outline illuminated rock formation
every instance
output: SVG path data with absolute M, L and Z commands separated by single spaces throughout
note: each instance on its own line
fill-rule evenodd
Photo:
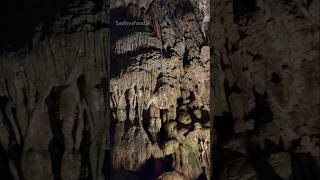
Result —
M 124 170 L 144 173 L 146 166 L 152 166 L 158 164 L 154 176 L 145 178 L 170 179 L 174 178 L 187 179 L 196 179 L 202 176 L 209 178 L 210 174 L 210 126 L 208 126 L 210 108 L 210 61 L 210 49 L 206 44 L 206 39 L 202 31 L 202 22 L 204 18 L 204 14 L 195 14 L 192 9 L 198 9 L 198 13 L 203 12 L 208 13 L 209 8 L 199 9 L 200 4 L 195 6 L 189 1 L 166 1 L 154 0 L 146 9 L 144 14 L 138 13 L 137 7 L 141 7 L 139 3 L 127 6 L 128 19 L 135 20 L 143 19 L 149 27 L 140 28 L 139 32 L 134 32 L 134 27 L 123 33 L 125 35 L 114 40 L 111 59 L 112 75 L 110 86 L 111 96 L 110 100 L 115 134 L 113 138 L 112 161 L 114 170 Z M 117 35 L 124 27 L 117 27 L 110 33 Z M 172 157 L 172 163 L 164 164 L 164 160 Z M 147 163 L 153 159 L 154 164 Z M 174 172 L 166 172 L 169 168 Z

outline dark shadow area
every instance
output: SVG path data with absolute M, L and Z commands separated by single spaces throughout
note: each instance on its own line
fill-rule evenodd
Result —
M 319 179 L 320 175 L 320 170 L 319 163 L 315 162 L 318 161 L 312 157 L 308 154 L 295 154 L 293 153 L 291 154 L 292 160 L 293 173 L 290 179 L 291 180 L 312 180 Z
M 248 0 L 244 1 L 240 0 L 233 0 L 233 4 L 234 18 L 234 22 L 236 22 L 238 23 L 241 17 L 246 16 L 251 13 L 255 11 L 257 7 L 256 6 L 257 3 L 256 0 Z
M 214 119 L 214 127 L 216 132 L 213 134 L 217 137 L 213 137 L 215 140 L 212 145 L 213 146 L 212 150 L 213 168 L 214 169 L 213 178 L 219 180 L 221 174 L 222 168 L 227 161 L 227 158 L 233 157 L 225 150 L 223 150 L 223 144 L 227 142 L 233 135 L 234 134 L 233 129 L 234 125 L 233 124 L 234 120 L 232 118 L 230 113 L 224 113 L 223 116 L 215 116 Z
M 112 170 L 111 152 L 111 150 L 106 150 L 105 152 L 105 156 L 103 168 L 103 175 L 104 173 L 105 180 L 111 180 L 115 177 L 111 177 L 112 174 L 113 176 L 115 172 L 113 171 Z
M 62 180 L 61 173 L 62 158 L 65 151 L 64 138 L 64 136 L 62 130 L 62 123 L 63 125 L 62 119 L 57 119 L 57 115 L 59 112 L 59 99 L 63 90 L 67 87 L 65 86 L 61 86 L 63 87 L 56 87 L 52 88 L 50 93 L 46 100 L 45 101 L 48 108 L 48 113 L 50 122 L 50 126 L 53 134 L 53 138 L 51 140 L 49 144 L 49 151 L 51 158 L 52 166 L 52 170 L 54 178 L 54 180 Z
M 84 124 L 84 128 L 82 132 L 82 139 L 80 147 L 81 159 L 81 169 L 80 180 L 91 180 L 92 178 L 92 170 L 90 164 L 90 153 L 91 141 L 90 143 L 91 137 L 91 133 L 88 127 L 89 127 L 89 123 L 88 116 L 86 111 L 85 110 L 83 114 Z
M 0 53 L 4 50 L 9 51 L 15 51 L 26 46 L 31 43 L 32 38 L 36 28 L 41 22 L 44 29 L 44 31 L 50 27 L 53 21 L 56 14 L 64 9 L 64 7 L 73 0 L 2 0 L 0 4 L 0 25 L 1 29 L 0 38 Z
M 248 143 L 250 144 L 247 145 L 248 157 L 249 155 L 249 160 L 253 166 L 257 173 L 259 180 L 282 180 L 274 171 L 272 168 L 272 166 L 266 161 L 268 153 L 267 153 L 263 150 L 260 149 L 257 145 Z
M 9 161 L 7 155 L 7 154 L 3 148 L 1 144 L 0 145 L 0 175 L 1 179 L 8 180 L 14 180 L 10 172 L 9 167 Z
M 268 96 L 266 92 L 262 95 L 261 95 L 254 91 L 255 103 L 255 108 L 253 111 L 249 113 L 249 118 L 251 118 L 255 120 L 255 131 L 257 132 L 269 122 L 271 122 L 273 119 L 273 114 L 271 110 L 267 101 Z
M 202 173 L 196 180 L 208 180 L 205 174 L 206 173 Z

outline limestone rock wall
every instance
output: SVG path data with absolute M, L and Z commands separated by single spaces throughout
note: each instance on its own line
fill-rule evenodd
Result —
M 213 48 L 214 84 L 213 89 L 214 95 L 214 102 L 215 126 L 219 135 L 215 159 L 216 165 L 219 169 L 215 175 L 221 179 L 319 179 L 319 156 L 320 150 L 319 141 L 320 124 L 319 57 L 319 1 L 313 0 L 308 1 L 300 0 L 287 1 L 257 0 L 250 0 L 245 2 L 236 0 L 230 1 L 215 0 L 211 3 L 213 20 L 210 29 L 211 44 Z
M 26 41 L 24 45 L 15 50 L 10 47 L 2 46 L 0 56 L 0 139 L 1 157 L 0 163 L 2 168 L 0 169 L 1 179 L 28 180 L 54 180 L 105 179 L 102 173 L 105 151 L 108 146 L 107 142 L 108 132 L 108 115 L 107 108 L 108 100 L 106 95 L 108 87 L 107 72 L 109 31 L 107 27 L 108 23 L 107 1 L 82 1 L 74 0 L 62 5 L 59 11 L 52 15 L 53 19 L 43 18 L 35 27 L 30 41 Z M 40 6 L 42 4 L 32 4 Z
M 112 40 L 111 70 L 112 77 L 110 81 L 110 102 L 114 134 L 113 138 L 111 158 L 113 168 L 115 172 L 124 171 L 141 179 L 210 179 L 210 91 L 210 49 L 207 45 L 206 28 L 208 23 L 206 19 L 209 13 L 208 1 L 170 1 L 153 0 L 148 6 L 135 2 L 120 5 L 115 8 L 111 7 L 111 19 L 116 22 L 111 23 L 112 28 L 111 37 L 117 37 Z M 142 27 L 138 26 L 126 27 L 114 25 L 118 22 L 124 22 L 143 21 L 147 25 Z M 125 18 L 119 19 L 120 10 Z M 207 5 L 199 4 L 200 3 L 207 3 Z
M 0 179 L 11 180 L 88 180 L 117 179 L 209 179 L 212 173 L 216 179 L 229 180 L 241 179 L 292 180 L 319 180 L 320 149 L 319 144 L 320 113 L 319 6 L 319 0 L 212 0 L 210 9 L 208 0 L 117 0 L 109 2 L 105 0 L 45 0 L 41 1 L 21 0 L 3 0 L 0 4 L 0 125 Z M 116 21 L 143 22 L 145 25 L 116 25 Z M 210 124 L 210 116 L 214 118 L 214 125 Z M 211 169 L 211 152 L 214 168 Z

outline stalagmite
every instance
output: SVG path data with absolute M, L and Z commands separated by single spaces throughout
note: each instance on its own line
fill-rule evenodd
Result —
M 191 116 L 186 112 L 184 112 L 180 114 L 179 121 L 184 124 L 190 124 L 192 121 Z
M 127 97 L 129 104 L 129 119 L 130 121 L 134 121 L 134 120 L 136 116 L 136 109 L 135 111 L 136 105 L 136 97 L 135 90 L 134 88 L 130 88 L 128 91 Z
M 202 114 L 201 110 L 197 109 L 195 109 L 193 113 L 194 113 L 195 116 L 199 119 L 201 119 L 202 115 Z

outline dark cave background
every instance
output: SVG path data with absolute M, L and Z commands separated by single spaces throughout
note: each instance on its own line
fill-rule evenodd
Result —
M 43 1 L 39 0 L 2 0 L 0 8 L 0 13 L 1 41 L 0 47 L 1 51 L 16 51 L 21 48 L 22 48 L 31 43 L 32 38 L 37 25 L 38 26 L 41 22 L 48 30 L 54 20 L 56 14 L 63 11 L 67 4 L 69 0 L 64 1 L 62 0 L 47 0 Z

